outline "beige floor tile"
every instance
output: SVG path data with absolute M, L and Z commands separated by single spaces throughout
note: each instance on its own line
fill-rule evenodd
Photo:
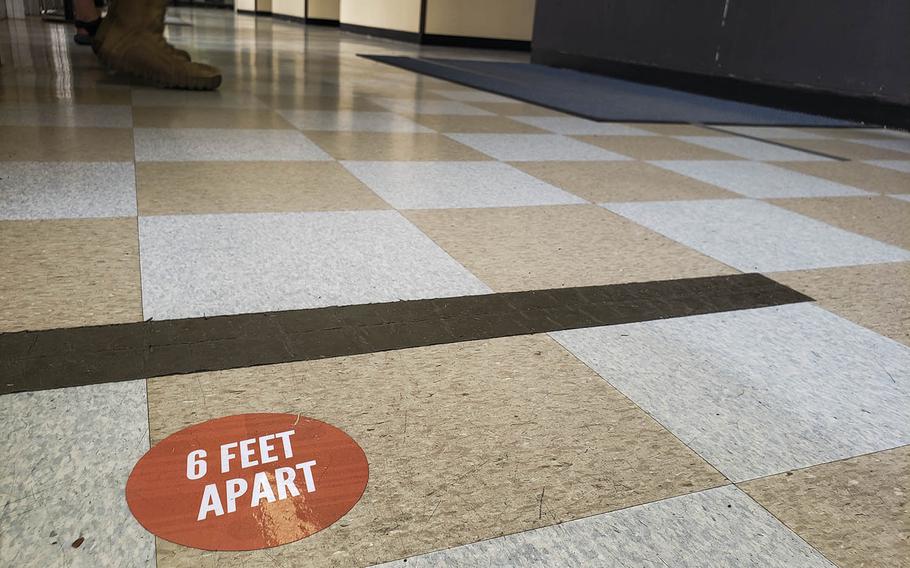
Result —
M 269 550 L 246 553 L 208 553 L 158 541 L 158 567 L 197 566 L 204 559 L 220 566 L 299 565 L 303 557 L 307 566 L 363 566 L 591 515 L 723 484 L 724 478 L 616 390 L 546 336 L 525 336 L 292 364 L 160 378 L 149 380 L 150 431 L 153 443 L 182 427 L 216 417 L 247 412 L 292 412 L 322 420 L 343 429 L 362 445 L 370 464 L 370 480 L 362 500 L 336 525 L 301 541 Z
M 739 160 L 739 157 L 729 154 L 673 138 L 660 136 L 589 136 L 574 136 L 574 138 L 629 157 L 640 160 Z
M 895 136 L 886 132 L 877 132 L 873 129 L 861 128 L 841 128 L 835 127 L 831 128 L 817 127 L 819 128 L 805 127 L 798 130 L 830 138 L 843 139 L 894 139 Z
M 129 89 L 102 89 L 83 88 L 61 89 L 46 87 L 0 86 L 0 104 L 15 103 L 60 103 L 130 105 L 131 100 Z
M 803 140 L 783 139 L 781 140 L 772 140 L 789 146 L 819 152 L 830 155 L 851 160 L 905 160 L 910 158 L 910 154 L 902 152 L 837 139 Z
M 842 568 L 897 568 L 910 566 L 910 446 L 899 448 L 774 476 L 743 484 L 741 488 L 814 547 Z
M 477 116 L 463 115 L 459 116 L 447 115 L 432 115 L 422 114 L 415 116 L 414 120 L 422 125 L 440 132 L 457 133 L 548 133 L 547 131 L 501 116 Z
M 899 342 L 910 345 L 910 262 L 773 273 L 769 277 L 815 298 L 821 306 L 843 317 Z
M 829 161 L 825 162 L 778 162 L 774 165 L 825 179 L 859 188 L 867 191 L 885 193 L 910 193 L 910 173 L 902 172 L 856 161 L 844 162 Z
M 472 102 L 470 105 L 487 111 L 506 116 L 566 116 L 565 114 L 558 111 L 527 103 L 517 101 L 515 102 Z
M 737 271 L 597 206 L 595 205 L 427 211 L 409 211 L 406 216 L 464 266 L 497 292 L 646 281 L 733 273 Z
M 768 201 L 776 205 L 838 227 L 910 250 L 910 203 L 885 196 L 869 196 L 786 199 L 773 199 Z
M 453 161 L 468 160 L 473 161 L 490 160 L 490 157 L 440 134 L 376 133 L 352 132 L 318 132 L 312 131 L 307 133 L 307 137 L 336 159 L 343 160 L 444 161 Z
M 385 202 L 336 162 L 149 162 L 136 164 L 139 214 L 146 215 L 252 212 L 277 212 L 380 209 L 389 207 Z
M 338 96 L 323 96 L 278 94 L 258 95 L 259 99 L 273 108 L 280 109 L 325 110 L 385 111 L 385 109 L 371 102 L 366 98 L 359 98 L 346 96 L 339 90 Z
M 50 127 L 0 127 L 0 161 L 134 161 L 134 149 L 131 129 L 82 127 L 76 128 Z
M 135 218 L 116 219 L 35 221 L 0 221 L 0 307 L 0 332 L 142 321 L 137 228 Z
M 133 122 L 135 127 L 164 128 L 220 128 L 243 129 L 290 129 L 294 127 L 271 109 L 263 109 L 206 108 L 190 107 L 133 107 Z
M 648 123 L 635 123 L 630 125 L 634 127 L 669 136 L 729 136 L 731 134 L 691 124 Z
M 742 196 L 644 162 L 636 161 L 616 161 L 612 162 L 516 162 L 511 165 L 549 183 L 595 203 L 612 202 L 737 198 Z

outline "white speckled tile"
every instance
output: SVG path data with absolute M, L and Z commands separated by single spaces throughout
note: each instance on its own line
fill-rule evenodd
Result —
M 902 172 L 910 173 L 910 160 L 867 160 L 865 163 L 874 165 Z
M 752 160 L 765 161 L 822 161 L 830 159 L 821 156 L 747 138 L 732 136 L 728 137 L 720 136 L 678 136 L 681 140 Z
M 671 567 L 790 568 L 834 568 L 831 563 L 736 487 L 726 486 L 622 510 L 492 539 L 380 565 L 386 568 L 427 568 L 439 566 L 490 566 L 543 567 L 562 566 Z
M 12 567 L 38 567 L 60 566 L 89 568 L 103 566 L 155 567 L 155 539 L 134 520 L 124 498 L 125 483 L 134 464 L 148 448 L 149 440 L 145 380 L 0 396 L 0 511 L 0 526 L 0 565 Z M 85 539 L 79 547 L 72 547 L 79 537 Z
M 718 125 L 713 127 L 725 131 L 759 138 L 780 139 L 821 139 L 825 137 L 817 133 L 801 130 L 797 128 L 765 126 L 740 126 Z
M 134 128 L 135 154 L 137 161 L 198 161 L 241 160 L 246 161 L 331 160 L 330 156 L 300 132 L 292 130 L 264 129 L 154 128 Z
M 807 303 L 632 324 L 557 332 L 551 335 L 733 481 L 737 482 L 894 447 L 910 443 L 910 348 Z
M 132 126 L 132 120 L 131 107 L 124 105 L 64 104 L 22 104 L 16 105 L 7 103 L 0 107 L 0 125 L 7 126 L 39 126 L 128 128 Z
M 351 111 L 286 110 L 279 110 L 278 113 L 289 122 L 301 130 L 332 131 L 392 132 L 423 132 L 430 133 L 434 131 L 419 124 L 403 116 L 389 112 Z
M 450 100 L 469 103 L 474 102 L 515 102 L 514 99 L 499 95 L 483 91 L 476 90 L 456 89 L 439 89 L 432 92 Z
M 573 116 L 513 116 L 511 119 L 558 134 L 571 135 L 608 135 L 637 136 L 659 136 L 655 133 L 625 124 L 596 122 Z
M 343 162 L 344 166 L 366 185 L 394 207 L 402 209 L 420 209 L 524 206 L 587 203 L 584 200 L 529 175 L 507 164 L 491 162 Z
M 900 195 L 896 194 L 891 194 L 890 197 L 901 200 L 906 201 L 910 201 L 910 194 L 904 194 Z
M 815 177 L 760 162 L 742 161 L 675 160 L 673 161 L 651 161 L 650 163 L 674 172 L 753 198 L 804 197 L 816 197 L 870 195 L 870 193 L 854 187 Z
M 892 139 L 873 139 L 867 138 L 851 139 L 848 141 L 879 148 L 904 152 L 910 154 L 910 138 L 896 137 Z
M 453 115 L 492 115 L 493 113 L 462 102 L 451 100 L 403 99 L 375 97 L 369 100 L 374 103 L 391 111 L 409 114 L 430 114 Z
M 553 134 L 506 134 L 453 133 L 445 135 L 501 161 L 592 161 L 628 160 L 629 158 L 565 136 Z
M 133 163 L 23 162 L 4 162 L 0 179 L 0 219 L 7 220 L 119 217 L 136 215 L 135 173 Z
M 744 272 L 770 272 L 880 263 L 910 260 L 910 252 L 827 224 L 760 201 L 748 199 L 710 200 L 603 204 L 606 208 L 627 218 Z
M 294 309 L 489 293 L 488 288 L 397 212 L 392 211 L 157 216 L 140 218 L 140 243 L 144 318 L 162 319 Z

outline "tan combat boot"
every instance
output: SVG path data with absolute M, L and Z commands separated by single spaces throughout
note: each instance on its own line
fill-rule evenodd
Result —
M 163 20 L 168 0 L 113 0 L 109 11 L 93 41 L 93 49 L 101 61 L 115 70 L 141 77 L 161 87 L 206 90 L 216 89 L 221 83 L 221 72 L 212 66 L 190 62 L 187 56 L 179 54 L 177 49 L 167 43 L 163 36 Z

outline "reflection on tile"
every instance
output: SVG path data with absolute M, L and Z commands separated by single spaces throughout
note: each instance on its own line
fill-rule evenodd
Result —
M 138 128 L 159 128 L 178 129 L 189 128 L 222 129 L 291 129 L 291 125 L 271 109 L 246 109 L 211 107 L 145 107 L 133 106 L 133 124 Z
M 433 132 L 428 128 L 420 125 L 402 116 L 389 112 L 340 111 L 283 110 L 278 113 L 296 127 L 305 131 L 350 131 L 373 132 Z
M 846 231 L 763 202 L 745 199 L 733 200 L 715 200 L 604 204 L 606 208 L 744 272 L 760 271 L 765 272 L 795 270 L 910 260 L 910 252 Z
M 736 156 L 680 140 L 675 138 L 657 136 L 653 135 L 647 136 L 578 136 L 574 138 L 638 160 L 739 160 Z
M 445 98 L 457 101 L 470 103 L 477 102 L 515 102 L 507 97 L 483 91 L 463 89 L 448 89 L 440 90 L 438 89 L 433 92 Z
M 850 267 L 771 273 L 770 277 L 815 299 L 822 307 L 885 336 L 910 346 L 910 263 L 903 262 Z
M 896 171 L 875 165 L 855 161 L 843 162 L 789 162 L 777 164 L 778 166 L 805 174 L 873 192 L 888 193 L 910 193 L 910 167 L 904 172 Z
M 439 134 L 377 133 L 323 132 L 310 131 L 306 136 L 336 159 L 341 160 L 373 161 L 378 160 L 409 161 L 418 161 L 489 160 L 490 158 L 484 154 Z
M 489 209 L 472 209 L 437 211 L 409 211 L 405 215 L 449 253 L 497 292 L 646 281 L 734 273 L 730 268 L 597 207 L 580 205 Z
M 790 145 L 851 160 L 874 160 L 907 159 L 909 154 L 885 148 L 880 148 L 846 140 L 836 139 L 822 139 L 820 140 L 787 140 L 783 141 Z M 771 157 L 767 160 L 778 160 L 782 158 Z
M 903 137 L 899 138 L 877 139 L 865 138 L 853 139 L 852 142 L 882 149 L 893 150 L 910 154 L 910 137 L 906 138 Z M 906 157 L 910 160 L 910 155 Z
M 472 134 L 454 133 L 447 136 L 497 159 L 505 161 L 559 161 L 624 160 L 628 158 L 564 136 L 549 134 Z
M 226 162 L 147 162 L 137 164 L 137 176 L 139 211 L 143 215 L 261 212 L 291 212 L 329 210 L 383 209 L 389 206 L 337 163 L 331 162 Z
M 422 125 L 442 133 L 450 132 L 473 133 L 545 133 L 544 130 L 517 121 L 511 118 L 500 116 L 472 116 L 432 115 L 418 115 L 413 119 Z
M 295 130 L 258 129 L 158 128 L 134 128 L 136 161 L 194 161 L 223 160 L 240 161 L 331 160 L 328 155 L 301 133 Z
M 136 216 L 135 176 L 132 163 L 89 163 L 5 162 L 0 177 L 0 220 L 10 220 Z
M 0 161 L 40 161 L 115 162 L 134 161 L 132 130 L 128 129 L 98 128 L 85 127 L 73 128 L 39 127 L 0 127 Z
M 903 195 L 892 195 L 889 197 L 903 201 L 910 201 L 910 194 L 905 194 Z
M 758 126 L 739 126 L 721 125 L 714 128 L 730 132 L 765 139 L 793 140 L 798 139 L 821 139 L 825 136 L 814 133 L 806 129 L 786 127 Z
M 642 123 L 636 125 L 638 128 L 659 134 L 670 136 L 708 136 L 729 137 L 730 134 L 692 124 L 650 124 Z
M 910 173 L 910 160 L 868 160 L 866 163 L 906 173 Z
M 691 136 L 679 136 L 681 140 L 751 160 L 768 161 L 821 161 L 830 159 L 777 145 L 741 137 Z M 785 140 L 791 145 L 797 145 L 815 150 L 803 144 L 816 141 L 792 140 Z M 819 149 L 817 151 L 841 156 L 835 152 L 829 152 Z
M 0 461 L 0 507 L 3 511 L 3 544 L 0 548 L 0 564 L 7 566 L 155 566 L 154 538 L 133 519 L 123 495 L 126 480 L 134 464 L 149 447 L 145 380 L 0 396 L 0 454 L 7 457 Z
M 496 566 L 519 565 L 529 567 L 572 566 L 653 566 L 738 568 L 744 565 L 781 568 L 800 567 L 834 568 L 826 559 L 734 486 L 728 486 L 643 505 L 629 509 L 475 543 L 381 565 L 383 567 Z
M 46 221 L 0 221 L 0 307 L 0 332 L 141 321 L 138 251 L 135 218 L 123 219 L 60 220 Z
M 392 111 L 408 114 L 466 115 L 488 115 L 493 113 L 458 101 L 444 100 L 434 100 L 383 98 L 370 99 L 380 106 Z
M 808 303 L 614 326 L 564 331 L 551 335 L 733 481 L 737 482 L 910 443 L 910 349 Z
M 331 95 L 324 94 L 320 95 L 302 94 L 284 94 L 273 92 L 259 95 L 258 98 L 273 108 L 280 109 L 325 110 L 339 111 L 344 110 L 367 111 L 384 111 L 382 107 L 364 97 L 350 96 L 339 89 Z
M 214 91 L 192 91 L 142 88 L 133 88 L 132 93 L 132 104 L 141 107 L 181 107 L 204 108 L 227 108 L 250 109 L 263 107 L 266 105 L 254 96 L 247 93 L 221 89 Z
M 655 134 L 626 124 L 597 122 L 572 116 L 513 116 L 514 120 L 537 127 L 556 134 L 572 135 L 655 136 Z
M 146 318 L 165 319 L 280 310 L 488 293 L 488 289 L 396 212 L 378 211 L 140 217 L 140 226 L 143 304 Z
M 4 104 L 0 109 L 0 126 L 25 126 L 123 128 L 129 128 L 132 124 L 130 107 L 125 105 L 55 104 Z
M 394 207 L 404 209 L 524 206 L 581 203 L 585 201 L 532 177 L 504 163 L 489 161 L 485 162 L 345 162 L 344 166 L 375 192 Z
M 6 105 L 13 104 L 26 104 L 43 103 L 89 105 L 131 105 L 130 93 L 129 89 L 85 88 L 61 89 L 50 87 L 40 87 L 4 85 L 0 85 L 0 104 Z
M 655 165 L 695 179 L 721 187 L 748 197 L 757 198 L 806 197 L 869 195 L 869 193 L 857 188 L 795 172 L 766 163 L 743 161 L 693 161 L 653 161 Z
M 907 537 L 907 524 L 910 517 L 907 495 L 910 491 L 910 446 L 817 466 L 788 474 L 775 476 L 746 483 L 741 488 L 809 543 L 843 568 L 894 567 L 904 565 L 910 558 L 910 541 Z
M 512 102 L 476 102 L 471 104 L 471 106 L 482 109 L 486 111 L 505 116 L 566 116 L 564 113 L 528 103 L 514 101 Z
M 514 162 L 515 167 L 547 182 L 593 202 L 660 201 L 678 199 L 712 199 L 737 197 L 737 195 L 722 189 L 644 162 L 636 161 L 614 161 L 610 162 Z
M 773 204 L 843 229 L 910 250 L 910 203 L 896 202 L 887 196 L 871 195 L 860 197 L 844 197 L 809 199 L 780 199 L 771 201 Z
M 187 425 L 223 415 L 268 411 L 300 413 L 336 425 L 357 440 L 370 460 L 370 482 L 362 499 L 341 522 L 304 540 L 265 551 L 214 554 L 159 542 L 159 566 L 196 566 L 206 561 L 218 565 L 298 565 L 303 558 L 307 566 L 364 566 L 635 505 L 720 485 L 724 479 L 652 419 L 546 336 L 526 336 L 403 350 L 352 357 L 154 379 L 149 381 L 149 404 L 153 442 Z

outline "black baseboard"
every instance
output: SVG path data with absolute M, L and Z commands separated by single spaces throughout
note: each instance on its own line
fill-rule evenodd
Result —
M 274 12 L 269 15 L 273 18 L 283 21 L 293 22 L 295 23 L 306 24 L 306 18 L 302 17 L 282 14 L 274 13 Z
M 474 37 L 445 35 L 437 34 L 424 34 L 420 43 L 427 45 L 445 46 L 484 49 L 493 49 L 523 51 L 530 51 L 532 42 L 528 41 L 501 39 Z
M 619 62 L 536 48 L 532 52 L 532 62 L 555 67 L 567 68 L 683 90 L 696 93 L 744 102 L 862 122 L 906 130 L 910 130 L 910 107 L 890 102 L 811 89 L 758 83 L 736 78 L 720 77 L 670 70 L 649 66 Z
M 341 21 L 337 20 L 318 18 L 311 18 L 307 17 L 305 21 L 306 25 L 312 25 L 330 27 L 339 27 Z
M 405 31 L 371 27 L 345 23 L 341 23 L 339 27 L 342 31 L 346 31 L 360 34 L 413 43 L 419 43 L 419 34 L 415 32 L 409 32 Z

